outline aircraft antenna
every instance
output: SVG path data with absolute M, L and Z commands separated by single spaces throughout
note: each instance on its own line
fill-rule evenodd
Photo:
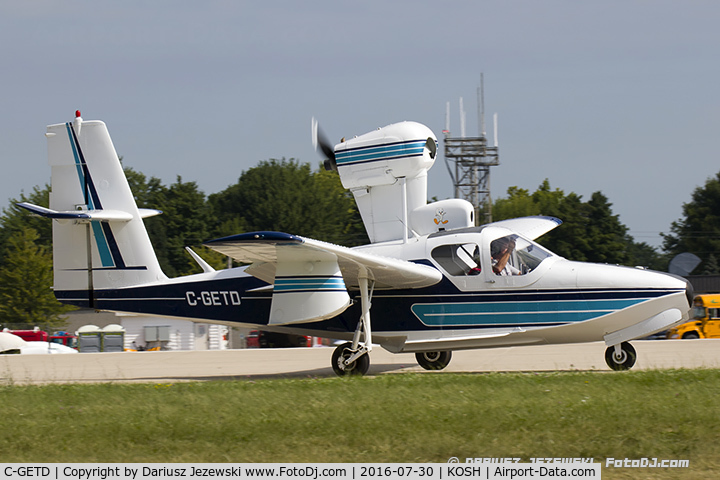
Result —
M 450 130 L 450 102 L 446 102 L 446 108 L 445 127 L 444 134 L 449 134 Z
M 481 72 L 480 79 L 480 85 L 477 90 L 478 102 L 478 117 L 480 122 L 479 127 L 479 137 L 486 137 L 485 115 L 484 104 L 484 76 Z
M 448 138 L 450 135 L 450 102 L 446 102 L 446 115 L 445 130 L 442 132 L 445 138 Z M 450 177 L 454 185 L 456 182 L 455 177 L 448 158 L 445 155 L 444 161 Z
M 498 116 L 497 112 L 493 114 L 494 132 L 494 147 L 498 147 L 499 146 L 498 139 Z
M 492 203 L 490 193 L 490 167 L 499 165 L 499 157 L 497 137 L 497 114 L 494 118 L 495 123 L 494 146 L 489 146 L 484 123 L 484 77 L 481 75 L 481 84 L 478 90 L 479 101 L 480 105 L 478 109 L 480 128 L 478 137 L 465 137 L 465 116 L 462 97 L 460 101 L 460 110 L 461 132 L 460 137 L 451 137 L 448 127 L 445 132 L 444 143 L 444 152 L 445 162 L 454 185 L 454 196 L 469 201 L 475 207 L 475 224 L 480 225 L 492 222 Z M 446 109 L 446 126 L 449 125 L 449 105 Z M 449 165 L 454 162 L 454 169 Z

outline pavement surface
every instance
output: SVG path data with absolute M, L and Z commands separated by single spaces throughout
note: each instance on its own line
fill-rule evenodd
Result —
M 329 347 L 312 348 L 235 350 L 101 353 L 38 355 L 0 355 L 0 384 L 13 385 L 56 383 L 163 382 L 251 379 L 267 378 L 334 377 L 330 364 L 333 349 Z M 473 372 L 478 373 L 520 371 L 529 372 L 587 370 L 610 371 L 604 360 L 605 345 L 601 341 L 597 343 L 511 347 L 453 352 L 453 357 L 445 372 Z M 635 369 L 720 368 L 720 340 L 705 339 L 701 340 L 681 340 L 633 341 L 638 357 Z M 425 372 L 416 362 L 413 354 L 392 354 L 377 346 L 370 354 L 370 375 L 410 372 Z

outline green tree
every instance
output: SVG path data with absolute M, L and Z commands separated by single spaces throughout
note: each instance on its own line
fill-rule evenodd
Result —
M 225 264 L 224 257 L 201 246 L 202 242 L 210 239 L 210 226 L 215 223 L 212 216 L 212 211 L 203 192 L 199 190 L 196 182 L 184 182 L 179 175 L 174 183 L 166 188 L 158 178 L 152 177 L 148 180 L 145 175 L 125 167 L 125 173 L 139 208 L 151 208 L 161 210 L 163 214 L 145 219 L 145 225 L 161 266 L 166 275 L 172 277 L 201 272 L 200 268 L 185 250 L 185 246 L 190 246 L 209 263 L 217 268 L 223 268 Z
M 203 192 L 199 190 L 196 182 L 183 182 L 181 177 L 177 176 L 176 182 L 169 186 L 164 193 L 163 200 L 158 207 L 165 213 L 157 219 L 162 221 L 167 241 L 166 245 L 161 246 L 166 252 L 169 270 L 167 274 L 172 276 L 199 272 L 200 268 L 185 250 L 185 246 L 199 246 L 205 241 L 210 239 L 210 227 L 212 211 Z M 211 263 L 216 263 L 224 257 L 213 253 Z
M 130 167 L 124 167 L 124 172 L 138 208 L 157 208 L 157 203 L 166 189 L 162 184 L 161 180 L 156 177 L 152 177 L 148 180 L 144 174 L 136 171 Z
M 621 223 L 618 216 L 612 213 L 611 205 L 605 195 L 600 192 L 594 192 L 586 205 L 587 213 L 587 224 L 588 238 L 593 239 L 593 247 L 588 255 L 588 260 L 593 262 L 606 263 L 629 264 L 631 261 L 628 246 L 628 228 Z
M 702 271 L 702 275 L 716 275 L 720 274 L 720 266 L 718 265 L 718 261 L 714 254 L 710 254 L 707 259 L 704 263 L 704 267 Z
M 287 160 L 270 159 L 244 172 L 237 183 L 218 193 L 209 196 L 209 201 L 213 208 L 216 222 L 215 233 L 220 236 L 249 231 L 259 231 L 266 230 L 286 232 L 350 246 L 364 243 L 368 240 L 352 195 L 344 189 L 337 174 L 323 170 L 313 172 L 309 164 L 302 164 L 293 159 Z M 243 230 L 229 231 L 230 227 Z
M 653 247 L 645 242 L 635 242 L 633 238 L 629 236 L 627 237 L 628 251 L 632 263 L 628 263 L 628 265 L 646 267 L 658 271 L 667 271 L 668 269 L 669 260 L 668 256 L 660 253 Z
M 59 315 L 74 309 L 57 301 L 51 289 L 52 281 L 52 257 L 45 247 L 35 244 L 39 237 L 33 228 L 23 228 L 10 236 L 0 272 L 0 323 L 6 326 L 14 324 L 27 324 L 61 326 L 66 322 Z
M 522 189 L 516 186 L 507 188 L 507 198 L 497 198 L 493 204 L 493 216 L 494 220 L 498 220 L 528 216 L 540 215 L 540 206 L 536 202 L 527 189 Z
M 720 172 L 714 177 L 708 178 L 704 186 L 698 187 L 693 191 L 690 202 L 683 204 L 683 218 L 672 223 L 669 234 L 663 234 L 663 250 L 671 257 L 684 252 L 694 253 L 702 260 L 701 268 L 710 261 L 713 255 L 716 259 L 720 252 Z
M 5 258 L 5 253 L 9 245 L 8 241 L 11 236 L 27 228 L 31 228 L 37 232 L 38 236 L 36 243 L 45 247 L 51 252 L 52 236 L 51 221 L 41 217 L 29 214 L 27 210 L 17 207 L 16 203 L 23 202 L 27 202 L 46 207 L 49 207 L 49 200 L 50 186 L 46 185 L 42 188 L 35 186 L 29 195 L 21 194 L 19 199 L 10 199 L 7 207 L 2 210 L 2 215 L 0 218 L 0 259 Z
M 589 201 L 584 202 L 581 196 L 574 193 L 565 194 L 561 189 L 552 189 L 547 178 L 532 195 L 528 190 L 517 187 L 508 188 L 508 197 L 494 201 L 493 214 L 495 220 L 533 215 L 553 216 L 561 219 L 564 224 L 541 237 L 540 242 L 556 253 L 571 260 L 618 264 L 652 266 L 657 262 L 657 253 L 646 244 L 636 244 L 628 234 L 628 229 L 612 211 L 612 205 L 601 192 L 593 193 Z

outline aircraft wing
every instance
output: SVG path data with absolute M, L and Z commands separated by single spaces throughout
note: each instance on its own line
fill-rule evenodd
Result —
M 274 325 L 318 321 L 333 317 L 343 312 L 351 303 L 347 288 L 358 288 L 358 279 L 362 277 L 374 281 L 374 288 L 418 288 L 437 284 L 443 275 L 435 268 L 402 260 L 374 255 L 320 241 L 279 232 L 253 232 L 212 240 L 204 244 L 208 247 L 243 263 L 251 263 L 246 272 L 273 285 L 272 301 L 269 324 Z
M 547 216 L 531 216 L 509 219 L 491 223 L 489 226 L 494 226 L 506 228 L 527 238 L 533 240 L 552 230 L 563 223 L 559 218 Z
M 237 261 L 252 264 L 246 271 L 266 282 L 273 283 L 275 266 L 284 262 L 315 262 L 336 260 L 344 278 L 346 285 L 351 288 L 357 287 L 357 277 L 363 274 L 375 282 L 375 289 L 391 288 L 395 289 L 406 288 L 419 288 L 434 285 L 441 280 L 442 274 L 435 268 L 394 258 L 384 257 L 308 238 L 277 232 L 252 232 L 209 241 L 204 245 L 218 252 L 231 257 Z

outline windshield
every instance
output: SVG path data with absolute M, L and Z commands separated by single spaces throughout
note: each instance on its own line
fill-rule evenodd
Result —
M 554 255 L 540 246 L 521 237 L 518 237 L 516 241 L 516 251 L 521 264 L 526 269 L 525 273 L 533 270 L 544 260 Z
M 509 235 L 495 239 L 490 246 L 493 265 L 493 271 L 498 275 L 524 275 L 534 270 L 545 259 L 554 255 L 537 244 L 517 235 Z

